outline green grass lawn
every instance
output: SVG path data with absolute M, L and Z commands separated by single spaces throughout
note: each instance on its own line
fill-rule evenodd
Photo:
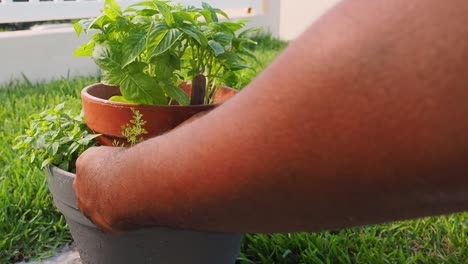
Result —
M 20 133 L 27 123 L 30 115 L 57 104 L 68 98 L 77 98 L 82 87 L 97 81 L 96 77 L 65 79 L 41 84 L 33 84 L 29 82 L 12 83 L 0 91 L 0 264 L 22 260 L 43 258 L 49 256 L 56 248 L 72 241 L 63 218 L 54 207 L 47 189 L 45 173 L 33 167 L 27 160 L 22 160 L 11 148 L 14 137 Z M 249 235 L 245 238 L 242 248 L 241 263 L 468 263 L 468 213 L 439 217 L 367 227 L 348 229 L 333 232 L 261 235 Z M 264 68 L 286 44 L 265 37 L 256 52 L 261 63 L 258 68 Z M 246 72 L 243 80 L 237 85 L 245 85 L 256 75 Z

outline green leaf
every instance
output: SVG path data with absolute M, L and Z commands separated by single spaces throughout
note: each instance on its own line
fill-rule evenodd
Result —
M 127 10 L 132 8 L 135 7 L 146 7 L 155 8 L 155 4 L 154 1 L 141 1 L 143 2 L 139 2 L 128 6 L 128 8 L 124 11 L 127 12 Z
M 241 45 L 244 44 L 256 45 L 258 44 L 257 42 L 252 40 L 248 38 L 237 38 L 236 41 L 239 41 Z
M 156 75 L 158 82 L 162 82 L 167 84 L 169 83 L 173 83 L 175 78 L 174 74 L 174 70 L 180 69 L 180 58 L 174 54 L 170 53 L 165 53 L 158 56 L 153 57 L 150 62 L 154 71 L 152 74 Z
M 232 34 L 224 32 L 218 32 L 213 35 L 213 39 L 221 44 L 225 46 L 230 45 L 232 41 L 234 36 Z
M 126 71 L 130 74 L 140 73 L 144 71 L 144 70 L 148 65 L 149 64 L 142 62 L 138 61 L 134 61 L 136 62 L 133 62 L 126 67 L 125 68 Z
M 196 40 L 202 47 L 206 47 L 208 45 L 208 41 L 207 39 L 201 31 L 193 27 L 186 25 L 184 25 L 179 29 L 187 35 Z
M 185 92 L 184 90 L 177 86 L 173 85 L 164 85 L 162 86 L 165 93 L 171 98 L 175 100 L 181 105 L 188 105 L 190 104 L 190 100 L 188 96 Z
M 158 11 L 157 10 L 149 9 L 145 9 L 137 11 L 137 14 L 140 16 L 146 17 L 150 17 L 158 13 Z
M 114 20 L 105 15 L 103 15 L 99 17 L 95 19 L 95 20 L 90 27 L 90 28 L 97 29 L 104 31 L 105 28 L 111 24 L 114 23 Z
M 80 26 L 79 22 L 77 22 L 73 24 L 73 26 L 78 37 L 81 35 L 83 29 L 81 25 Z
M 102 73 L 100 82 L 106 85 L 113 86 L 118 86 L 122 80 L 123 76 L 122 73 L 123 75 L 122 71 L 106 71 L 102 70 Z
M 150 27 L 147 34 L 147 46 L 148 58 L 150 57 L 152 52 L 161 42 L 167 33 L 169 29 L 167 25 L 165 23 L 161 22 L 153 22 Z
M 212 6 L 205 2 L 202 2 L 202 7 L 205 9 L 201 11 L 202 14 L 205 18 L 208 23 L 213 22 L 217 22 L 219 21 L 217 16 L 216 9 L 215 10 Z
M 93 140 L 99 136 L 101 135 L 98 134 L 91 134 L 87 135 L 83 138 L 82 138 L 76 142 L 82 145 L 87 145 Z
M 154 79 L 147 75 L 143 73 L 138 73 L 132 75 L 128 74 L 124 77 L 122 81 L 120 86 L 121 90 L 123 96 L 129 100 L 143 104 L 158 104 L 163 105 L 167 104 L 167 100 L 163 90 L 159 87 Z
M 220 9 L 214 8 L 216 9 L 214 9 L 216 13 L 221 15 L 227 19 L 230 19 L 228 15 L 226 14 L 228 13 L 226 13 Z
M 132 104 L 136 104 L 136 102 L 134 102 L 125 98 L 126 97 L 120 96 L 111 96 L 113 97 L 109 98 L 109 101 L 118 102 L 120 102 Z
M 67 105 L 62 103 L 51 109 L 48 109 L 38 114 L 32 114 L 29 128 L 25 133 L 29 136 L 21 137 L 16 145 L 22 153 L 24 157 L 29 157 L 30 162 L 39 161 L 38 165 L 44 167 L 52 163 L 56 165 L 65 164 L 63 168 L 69 171 L 74 164 L 79 154 L 79 150 L 83 150 L 91 145 L 95 145 L 95 141 L 89 141 L 87 145 L 82 145 L 80 149 L 75 149 L 76 142 L 85 137 L 91 134 L 84 123 L 82 116 L 79 114 L 80 106 L 79 100 L 67 100 Z
M 96 44 L 94 48 L 92 56 L 96 64 L 102 69 L 108 71 L 112 71 L 121 68 L 121 64 L 120 59 L 121 59 L 121 55 L 119 51 L 119 46 L 115 44 L 105 43 Z
M 59 168 L 61 168 L 61 169 L 66 171 L 69 170 L 70 164 L 71 163 L 67 160 L 64 160 L 63 162 L 59 164 Z
M 238 54 L 243 56 L 248 57 L 252 59 L 258 64 L 260 63 L 254 53 L 251 52 L 247 50 L 242 50 L 244 51 L 238 51 Z
M 76 142 L 72 142 L 69 147 L 67 151 L 70 152 L 74 152 L 81 146 Z
M 172 69 L 180 70 L 181 68 L 181 60 L 179 56 L 178 58 L 178 56 L 174 54 L 170 54 L 170 59 L 169 64 Z
M 104 9 L 103 11 L 105 15 L 114 20 L 119 17 L 122 16 L 122 11 L 119 5 L 113 0 L 105 0 Z
M 53 162 L 53 158 L 47 158 L 47 159 L 43 161 L 41 165 L 41 169 L 45 168 L 45 167 Z
M 224 53 L 225 51 L 224 47 L 218 42 L 213 40 L 209 40 L 208 43 L 208 44 L 212 49 L 214 52 L 215 56 L 217 56 Z
M 244 22 L 242 21 L 233 22 L 231 21 L 223 21 L 218 24 L 225 30 L 229 30 L 233 32 L 235 32 L 243 28 L 244 26 Z
M 184 22 L 188 22 L 192 24 L 196 23 L 195 18 L 196 18 L 196 14 L 192 12 L 182 11 L 176 11 L 172 13 L 172 14 L 176 23 L 183 25 Z
M 126 17 L 120 16 L 118 17 L 117 17 L 114 24 L 117 31 L 120 31 L 130 33 L 130 34 L 134 32 L 135 30 L 130 27 L 130 22 Z
M 159 2 L 155 2 L 155 4 L 157 7 L 157 8 L 162 15 L 164 19 L 168 26 L 170 26 L 170 27 L 174 25 L 175 21 L 174 17 L 171 12 L 171 7 L 168 5 L 164 3 Z
M 59 147 L 59 143 L 57 142 L 53 142 L 52 145 L 52 155 L 53 155 L 57 154 Z
M 76 57 L 83 56 L 92 56 L 94 47 L 95 47 L 95 42 L 96 41 L 92 40 L 88 42 L 76 49 L 73 55 Z
M 244 59 L 236 53 L 232 52 L 225 52 L 225 53 L 219 56 L 222 65 L 231 71 L 235 71 L 243 69 L 247 69 L 250 68 L 248 65 L 244 64 Z
M 56 106 L 54 109 L 54 111 L 59 112 L 63 109 L 65 108 L 65 103 L 64 102 L 57 105 Z
M 258 27 L 254 27 L 256 28 L 250 28 L 239 33 L 238 36 L 240 38 L 244 37 L 250 34 L 262 31 L 262 28 Z
M 74 24 L 74 28 L 78 36 L 80 36 L 83 30 L 86 34 L 95 22 L 97 18 L 90 18 L 88 19 L 82 19 L 75 23 Z
M 122 64 L 122 68 L 126 66 L 132 62 L 144 51 L 146 43 L 146 38 L 147 36 L 145 32 L 138 32 L 127 37 L 123 43 L 122 48 L 123 57 Z
M 214 23 L 212 22 L 217 21 L 217 15 L 216 17 L 215 15 L 216 19 L 215 17 L 216 20 L 213 19 L 212 13 L 208 10 L 201 10 L 200 13 L 204 18 L 206 22 L 206 23 L 210 24 L 208 23 Z
M 232 71 L 236 71 L 246 69 L 250 69 L 250 67 L 248 65 L 244 64 L 238 64 L 236 65 L 230 65 L 229 64 L 228 69 Z
M 152 23 L 151 18 L 146 16 L 139 15 L 132 18 L 131 23 L 139 25 L 137 26 L 140 27 L 144 27 L 145 29 L 145 30 L 150 27 L 151 23 Z
M 157 56 L 165 52 L 173 47 L 178 41 L 182 34 L 181 30 L 174 28 L 170 28 L 164 36 L 161 41 L 153 52 L 151 56 Z

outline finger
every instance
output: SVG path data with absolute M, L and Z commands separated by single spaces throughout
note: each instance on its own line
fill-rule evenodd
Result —
M 85 151 L 77 158 L 76 162 L 77 168 L 80 163 L 81 165 L 81 161 L 86 158 L 87 155 L 95 150 L 95 148 L 98 148 L 96 147 L 91 147 L 89 148 Z
M 110 224 L 106 219 L 106 218 L 100 215 L 93 215 L 95 216 L 91 217 L 93 219 L 93 223 L 103 232 L 106 233 L 115 234 L 120 233 L 120 229 L 119 231 L 115 226 L 115 225 Z
M 92 213 L 86 209 L 86 206 L 84 206 L 82 201 L 79 198 L 77 202 L 78 203 L 78 207 L 81 213 L 93 224 L 99 229 L 104 232 L 107 233 L 115 233 L 117 232 L 103 217 L 98 214 Z

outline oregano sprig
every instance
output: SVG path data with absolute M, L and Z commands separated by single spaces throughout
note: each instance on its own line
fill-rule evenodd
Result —
M 133 145 L 140 142 L 144 140 L 142 136 L 148 133 L 144 126 L 146 122 L 147 121 L 143 120 L 143 116 L 139 111 L 134 109 L 135 108 L 131 108 L 131 110 L 133 114 L 133 118 L 126 124 L 122 126 L 122 135 L 126 138 L 128 143 L 130 143 L 130 145 Z

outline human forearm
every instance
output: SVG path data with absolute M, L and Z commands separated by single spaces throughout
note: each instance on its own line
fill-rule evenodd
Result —
M 186 225 L 201 228 L 216 229 L 215 218 L 224 229 L 277 230 L 286 226 L 297 230 L 369 223 L 465 209 L 466 169 L 464 162 L 466 155 L 465 136 L 459 131 L 466 131 L 467 125 L 464 119 L 466 112 L 464 82 L 455 76 L 464 74 L 463 62 L 453 60 L 457 56 L 467 56 L 455 50 L 462 51 L 467 42 L 457 42 L 461 22 L 447 16 L 456 11 L 444 6 L 430 18 L 425 17 L 441 3 L 415 2 L 411 9 L 397 1 L 388 5 L 363 1 L 370 9 L 384 8 L 389 14 L 359 14 L 363 4 L 345 4 L 319 22 L 255 82 L 234 101 L 190 126 L 155 140 L 165 144 L 172 155 L 161 154 L 168 163 L 177 161 L 179 166 L 174 166 L 168 174 L 177 179 L 178 193 L 188 193 L 191 199 L 192 217 L 198 212 L 211 220 L 197 224 L 195 219 L 186 218 Z M 452 32 L 438 27 L 443 20 Z M 235 218 L 236 214 L 245 216 L 247 223 Z M 431 39 L 433 48 L 422 49 Z M 190 184 L 185 184 L 182 174 L 191 179 Z M 433 39 L 440 34 L 445 36 L 441 39 Z M 183 205 L 173 205 L 175 211 Z
M 393 147 L 382 142 L 380 151 L 361 150 L 342 153 L 316 145 L 318 153 L 311 157 L 309 163 L 288 153 L 294 151 L 294 141 L 290 145 L 289 152 L 278 153 L 271 149 L 267 149 L 268 142 L 263 146 L 257 142 L 258 149 L 239 146 L 244 139 L 223 131 L 227 137 L 219 142 L 206 138 L 212 145 L 206 145 L 204 140 L 195 140 L 210 134 L 204 129 L 198 130 L 194 127 L 188 127 L 176 133 L 171 133 L 143 144 L 140 155 L 129 152 L 129 156 L 141 158 L 153 166 L 141 166 L 146 180 L 142 180 L 140 186 L 150 194 L 145 210 L 152 216 L 149 223 L 205 230 L 247 232 L 273 232 L 319 230 L 375 223 L 465 210 L 468 203 L 463 161 L 445 157 L 441 165 L 442 152 L 421 160 L 421 155 L 428 155 L 415 150 L 407 154 L 401 153 Z M 339 146 L 353 148 L 353 141 Z M 157 155 L 153 155 L 151 149 L 158 149 Z M 200 122 L 200 127 L 211 127 Z M 204 131 L 194 135 L 194 131 Z
M 140 178 L 118 177 L 124 182 L 137 185 L 128 194 L 133 203 L 120 213 L 131 221 L 218 231 L 267 232 L 316 230 L 373 223 L 463 210 L 467 209 L 468 171 L 467 163 L 468 121 L 466 63 L 468 56 L 465 15 L 466 3 L 456 0 L 457 6 L 435 1 L 351 1 L 346 1 L 313 26 L 256 80 L 233 99 L 199 120 L 160 137 L 150 140 L 123 152 L 120 166 L 122 171 L 137 169 Z

